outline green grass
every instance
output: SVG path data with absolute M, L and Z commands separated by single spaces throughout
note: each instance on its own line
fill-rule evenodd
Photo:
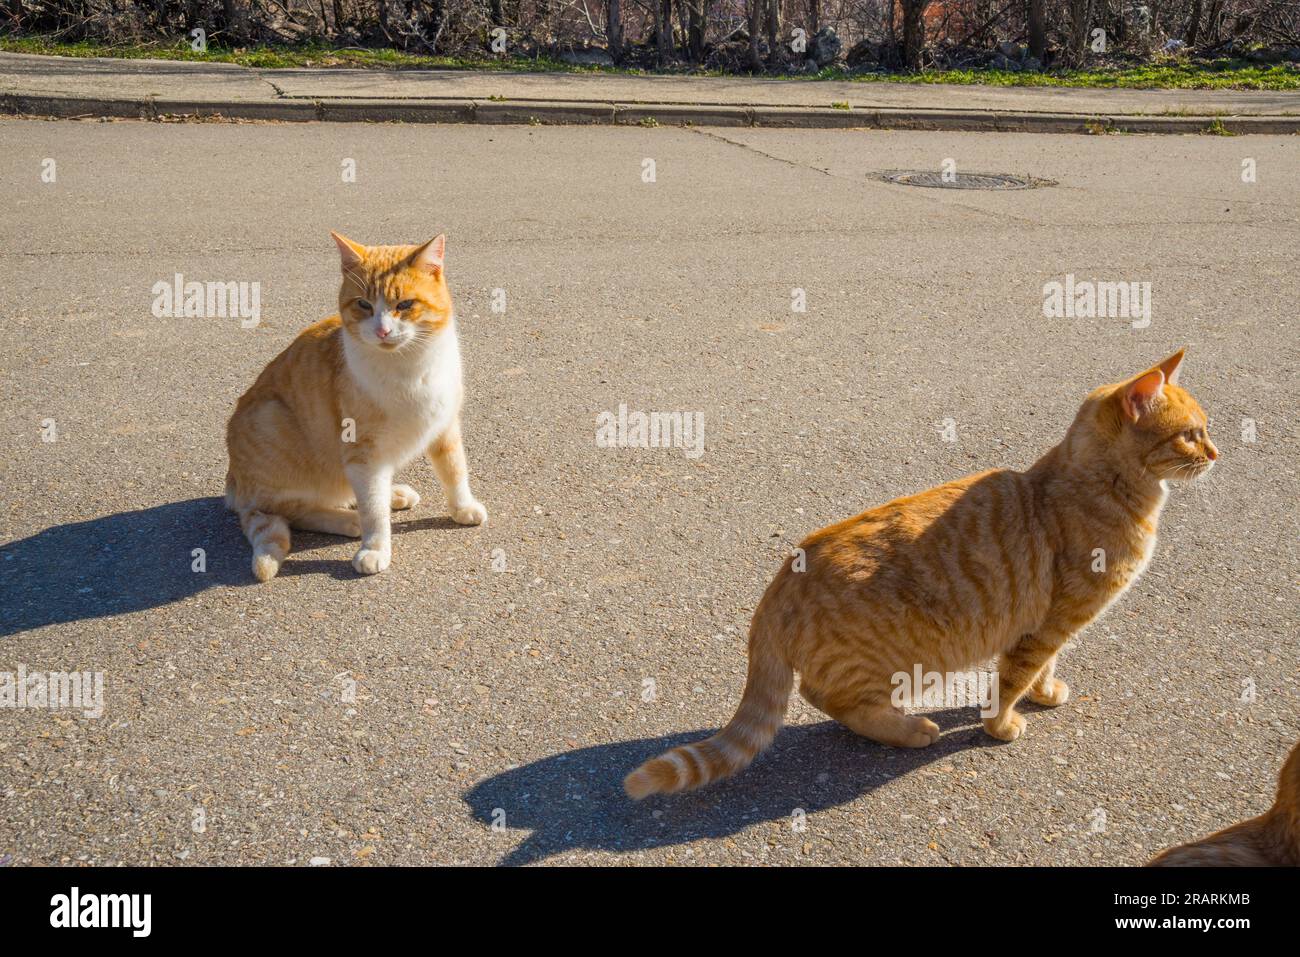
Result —
M 823 71 L 817 78 L 871 81 L 1003 86 L 1008 87 L 1073 87 L 1111 89 L 1187 89 L 1300 90 L 1300 69 L 1287 65 L 1260 65 L 1237 60 L 1217 60 L 1205 62 L 1183 62 L 1116 68 L 1105 68 L 1033 72 L 1008 71 L 991 69 L 934 71 L 920 74 L 879 74 L 849 75 L 837 70 Z
M 1224 136 L 1232 136 L 1236 135 L 1225 127 L 1221 119 L 1216 117 L 1203 132 L 1207 135 Z
M 585 72 L 641 72 L 570 64 L 549 58 L 501 57 L 473 58 L 414 54 L 388 49 L 342 48 L 314 45 L 225 48 L 212 46 L 204 53 L 194 52 L 186 41 L 153 45 L 116 45 L 91 41 L 59 42 L 42 37 L 6 37 L 0 37 L 0 51 L 75 57 L 103 57 L 129 59 L 156 59 L 227 63 L 263 69 L 311 67 L 342 67 L 384 69 L 462 69 L 508 71 Z
M 548 58 L 432 56 L 385 49 L 339 48 L 315 45 L 236 48 L 210 47 L 206 53 L 193 52 L 186 41 L 152 45 L 115 45 L 86 41 L 71 43 L 55 41 L 45 37 L 0 37 L 0 51 L 83 57 L 143 58 L 230 63 L 265 69 L 301 67 L 343 67 L 385 69 L 456 69 L 645 75 L 647 71 L 626 68 L 575 65 Z M 1300 69 L 1293 65 L 1260 65 L 1241 60 L 1189 61 L 1185 59 L 1166 59 L 1158 63 L 1132 66 L 1039 72 L 1022 72 L 991 69 L 930 71 L 921 73 L 851 74 L 836 66 L 814 75 L 800 75 L 798 79 L 969 85 L 1149 89 L 1300 90 Z M 691 75 L 723 76 L 720 70 L 692 70 Z

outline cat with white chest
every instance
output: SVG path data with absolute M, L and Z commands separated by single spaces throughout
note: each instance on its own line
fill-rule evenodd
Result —
M 392 483 L 396 471 L 422 453 L 427 454 L 445 493 L 452 519 L 460 524 L 476 525 L 486 521 L 486 509 L 471 494 L 460 426 L 463 386 L 453 307 L 443 270 L 445 239 L 442 235 L 420 246 L 363 246 L 333 233 L 341 255 L 343 277 L 338 313 L 307 328 L 265 368 L 251 388 L 241 397 L 226 429 L 229 458 L 226 499 L 253 547 L 252 569 L 261 582 L 274 577 L 290 548 L 290 528 L 361 538 L 352 566 L 363 575 L 383 571 L 391 564 L 391 510 L 410 509 L 420 497 L 409 485 Z

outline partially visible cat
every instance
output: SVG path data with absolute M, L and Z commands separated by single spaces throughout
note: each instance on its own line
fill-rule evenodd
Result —
M 1062 440 L 1024 473 L 1001 469 L 973 475 L 883 505 L 815 533 L 801 543 L 801 563 L 788 559 L 758 604 L 750 629 L 748 677 L 739 709 L 726 727 L 710 739 L 671 750 L 627 775 L 624 788 L 631 797 L 691 789 L 738 772 L 771 743 L 782 722 L 797 670 L 803 698 L 859 734 L 894 746 L 923 747 L 937 740 L 939 728 L 926 717 L 907 714 L 891 702 L 892 676 L 915 671 L 949 673 L 1000 655 L 999 711 L 984 721 L 988 734 L 1007 741 L 1018 738 L 1026 723 L 1015 707 L 1022 697 L 1052 707 L 1066 702 L 1069 688 L 1053 675 L 1057 651 L 1119 596 L 1141 573 L 1151 557 L 1168 480 L 1192 479 L 1209 471 L 1219 453 L 1206 433 L 1207 417 L 1190 394 L 1178 385 L 1181 352 L 1125 381 L 1091 392 Z
M 1200 840 L 1168 849 L 1149 862 L 1149 866 L 1167 867 L 1278 866 L 1300 866 L 1300 742 L 1291 752 L 1281 771 L 1274 804 L 1266 813 L 1221 830 Z
M 453 521 L 471 526 L 485 522 L 487 512 L 470 491 L 460 428 L 463 393 L 461 365 L 452 303 L 443 268 L 445 237 L 441 235 L 420 246 L 364 246 L 332 233 L 341 255 L 343 278 L 338 298 L 339 313 L 308 327 L 268 365 L 238 403 L 226 430 L 230 461 L 225 498 L 253 547 L 252 571 L 261 582 L 274 577 L 290 548 L 290 527 L 362 539 L 352 565 L 362 575 L 384 571 L 391 561 L 390 509 L 411 509 L 420 499 L 410 485 L 393 485 L 394 472 L 424 451 L 444 488 Z

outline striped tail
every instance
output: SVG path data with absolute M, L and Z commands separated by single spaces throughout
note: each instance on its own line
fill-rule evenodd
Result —
M 241 526 L 253 549 L 252 570 L 255 577 L 262 582 L 268 581 L 276 575 L 290 548 L 290 529 L 285 517 L 251 509 L 239 510 Z
M 740 705 L 734 717 L 720 732 L 709 739 L 675 748 L 643 764 L 624 779 L 624 789 L 631 798 L 639 800 L 653 794 L 690 790 L 729 777 L 748 766 L 771 743 L 781 726 L 793 684 L 793 671 L 772 636 L 759 629 L 758 619 L 763 617 L 761 607 L 751 631 L 747 681 Z

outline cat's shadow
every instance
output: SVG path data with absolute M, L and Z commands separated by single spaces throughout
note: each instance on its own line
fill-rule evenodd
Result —
M 288 578 L 303 575 L 325 575 L 335 580 L 352 580 L 363 578 L 351 566 L 350 558 L 357 545 L 356 539 L 294 530 L 292 534 L 292 548 L 276 577 Z M 403 519 L 410 512 L 394 512 L 392 518 L 392 533 L 394 537 L 412 532 L 460 530 L 470 527 L 458 524 L 447 516 L 427 516 L 419 518 Z M 339 544 L 348 545 L 347 558 L 342 560 L 308 557 L 308 553 Z
M 622 778 L 641 763 L 673 747 L 710 736 L 708 730 L 599 745 L 556 754 L 494 776 L 477 784 L 462 796 L 475 818 L 502 838 L 501 866 L 535 863 L 562 852 L 590 850 L 622 852 L 687 844 L 696 840 L 726 838 L 758 823 L 779 821 L 790 832 L 802 818 L 815 833 L 814 813 L 850 802 L 905 774 L 916 772 L 968 748 L 998 745 L 982 731 L 977 710 L 965 708 L 926 713 L 945 732 L 934 745 L 920 749 L 892 749 L 858 736 L 832 721 L 786 727 L 753 765 L 732 778 L 693 792 L 632 801 L 622 791 Z M 517 845 L 509 847 L 519 831 L 529 832 Z
M 221 497 L 205 497 L 170 503 L 47 528 L 31 536 L 0 546 L 0 637 L 50 625 L 139 612 L 177 602 L 213 587 L 258 585 L 250 567 L 251 549 Z M 339 537 L 294 531 L 292 551 L 281 568 L 280 575 L 324 574 L 337 579 L 359 579 L 349 561 L 356 542 Z M 429 515 L 407 519 L 404 511 L 393 515 L 393 533 L 463 528 L 448 517 Z M 309 553 L 341 544 L 348 546 L 345 558 L 313 558 Z M 194 570 L 200 559 L 204 570 Z

